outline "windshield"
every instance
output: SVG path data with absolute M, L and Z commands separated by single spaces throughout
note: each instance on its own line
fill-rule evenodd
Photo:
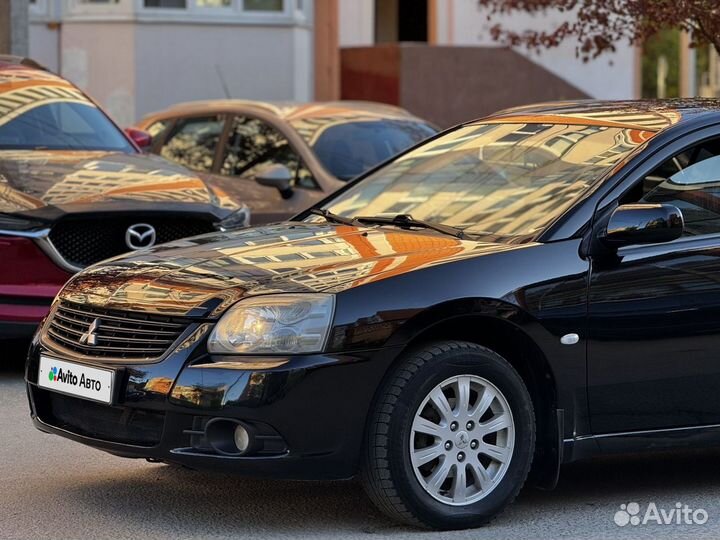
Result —
M 90 101 L 77 89 L 66 82 L 50 74 L 34 71 L 9 70 L 0 76 L 0 149 L 17 149 L 84 150 L 99 150 L 129 152 L 136 152 L 122 132 Z
M 427 143 L 397 159 L 335 198 L 322 208 L 332 213 L 345 217 L 410 215 L 415 219 L 460 228 L 466 233 L 508 237 L 534 235 L 566 211 L 579 196 L 653 134 L 642 130 L 601 125 L 581 125 L 488 123 L 465 126 Z
M 336 177 L 342 180 L 350 180 L 415 144 L 435 134 L 436 130 L 427 123 L 414 120 L 386 119 L 355 119 L 351 121 L 337 118 L 323 117 L 310 120 L 304 119 L 301 125 L 293 125 L 308 143 L 324 167 Z

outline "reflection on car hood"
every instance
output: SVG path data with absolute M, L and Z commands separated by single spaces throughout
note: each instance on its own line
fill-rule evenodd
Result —
M 126 154 L 114 152 L 0 150 L 0 212 L 52 217 L 51 207 L 58 213 L 71 212 L 76 208 L 103 205 L 122 209 L 129 203 L 201 204 L 234 210 L 239 206 L 220 192 L 211 188 L 199 177 L 190 171 L 156 156 L 141 154 Z
M 463 240 L 426 231 L 409 231 L 392 228 L 370 228 L 311 223 L 285 223 L 226 233 L 216 233 L 179 241 L 147 251 L 105 261 L 78 274 L 66 287 L 60 295 L 67 300 L 126 310 L 157 312 L 176 315 L 216 316 L 243 296 L 281 292 L 338 291 L 413 271 L 432 265 L 491 252 L 515 249 L 511 246 Z

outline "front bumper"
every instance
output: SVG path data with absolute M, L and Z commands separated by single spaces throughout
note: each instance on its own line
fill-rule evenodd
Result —
M 36 329 L 38 324 L 47 314 L 55 296 L 72 274 L 58 267 L 38 246 L 33 240 L 29 238 L 0 235 L 0 256 L 3 262 L 0 266 L 0 338 L 29 338 Z
M 123 457 L 148 458 L 198 469 L 212 469 L 252 476 L 298 479 L 338 479 L 351 477 L 357 473 L 366 419 L 375 391 L 397 351 L 390 349 L 367 351 L 350 355 L 314 355 L 284 358 L 283 366 L 265 370 L 249 370 L 206 367 L 210 359 L 189 349 L 176 350 L 159 363 L 143 365 L 125 365 L 117 369 L 118 390 L 113 407 L 69 397 L 36 386 L 41 346 L 35 342 L 31 348 L 26 374 L 27 387 L 33 421 L 37 428 Z M 240 456 L 225 455 L 208 444 L 207 423 L 219 419 L 243 422 L 272 442 L 264 450 Z

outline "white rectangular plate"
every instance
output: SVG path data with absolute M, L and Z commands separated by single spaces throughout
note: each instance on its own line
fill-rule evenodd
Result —
M 40 361 L 38 381 L 39 386 L 50 390 L 78 397 L 109 404 L 111 403 L 115 371 L 97 368 L 56 359 L 51 357 L 41 356 Z

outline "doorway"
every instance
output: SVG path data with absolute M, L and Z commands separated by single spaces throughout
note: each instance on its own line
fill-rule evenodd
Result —
M 375 43 L 399 42 L 428 42 L 428 0 L 375 0 Z

